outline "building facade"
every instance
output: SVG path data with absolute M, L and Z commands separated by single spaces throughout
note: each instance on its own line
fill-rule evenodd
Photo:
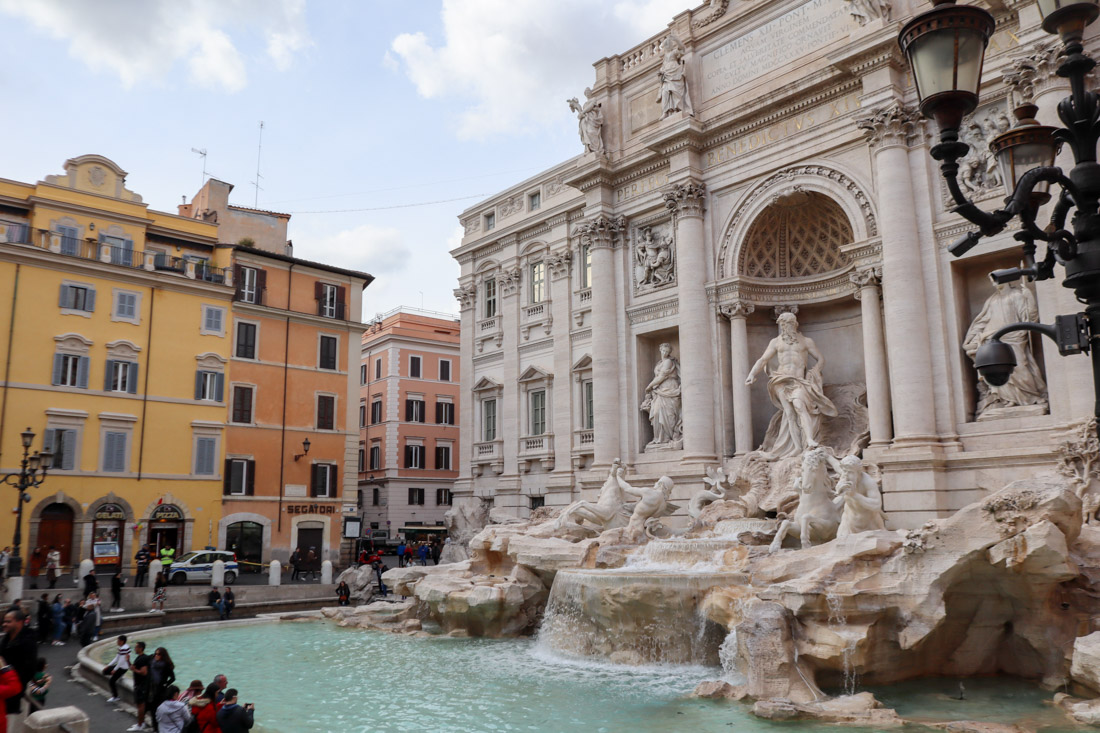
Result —
M 0 320 L 0 349 L 4 363 L 0 393 L 0 473 L 17 472 L 22 452 L 19 433 L 28 426 L 37 434 L 34 449 L 50 448 L 54 455 L 46 483 L 30 492 L 22 553 L 35 565 L 32 548 L 57 546 L 66 567 L 88 557 L 104 567 L 127 565 L 142 542 L 183 551 L 215 544 L 221 507 L 233 283 L 228 252 L 217 249 L 217 226 L 150 209 L 125 184 L 126 173 L 116 163 L 95 154 L 66 160 L 63 173 L 33 184 L 0 179 Z M 15 514 L 0 513 L 0 534 L 6 545 L 14 530 Z
M 360 385 L 359 422 L 361 435 L 359 449 L 359 480 L 364 528 L 371 530 L 386 530 L 388 538 L 419 535 L 415 527 L 443 525 L 443 514 L 450 509 L 460 447 L 457 419 L 460 410 L 459 323 L 446 315 L 406 307 L 376 317 L 363 337 L 359 377 Z
M 226 383 L 227 421 L 221 515 L 214 532 L 218 547 L 232 549 L 255 572 L 275 558 L 285 563 L 296 547 L 340 565 L 354 540 L 344 538 L 344 518 L 358 519 L 358 364 L 363 325 L 359 322 L 364 288 L 374 279 L 368 274 L 293 257 L 285 235 L 289 215 L 228 205 L 229 184 L 211 179 L 180 212 L 199 220 L 217 222 L 221 250 L 230 261 L 235 284 L 231 304 L 229 379 Z
M 885 508 L 892 526 L 911 527 L 950 513 L 1012 480 L 1050 470 L 1064 432 L 1091 413 L 1089 364 L 1086 358 L 1062 358 L 1050 343 L 1029 342 L 1043 390 L 1018 403 L 1002 400 L 978 379 L 965 345 L 997 296 L 987 272 L 1019 262 L 1019 248 L 1010 231 L 983 242 L 959 259 L 946 248 L 972 226 L 956 215 L 928 149 L 936 140 L 915 111 L 916 95 L 896 42 L 898 28 L 924 3 L 835 0 L 779 0 L 767 3 L 714 3 L 676 16 L 667 27 L 635 48 L 596 62 L 591 97 L 580 113 L 584 153 L 470 208 L 460 216 L 466 235 L 453 254 L 460 264 L 462 457 L 455 501 L 488 499 L 520 516 L 545 503 L 558 507 L 593 493 L 618 457 L 638 483 L 671 476 L 681 499 L 701 488 L 705 468 L 719 464 L 735 474 L 746 456 L 765 444 L 776 411 L 764 377 L 747 384 L 753 364 L 777 334 L 777 316 L 791 312 L 821 353 L 824 391 L 838 410 L 824 421 L 830 442 L 841 451 L 853 445 L 882 472 Z M 985 208 L 995 208 L 1006 192 L 988 149 L 988 139 L 1008 128 L 1016 100 L 1034 101 L 1043 124 L 1056 124 L 1055 105 L 1067 88 L 1055 72 L 1055 45 L 1041 30 L 1036 3 L 1024 0 L 994 6 L 998 24 L 986 57 L 982 104 L 962 129 L 971 147 L 960 177 L 967 194 Z M 674 397 L 682 418 L 670 440 L 648 409 L 667 346 L 678 371 Z M 1079 309 L 1057 279 L 1012 290 L 1043 322 Z

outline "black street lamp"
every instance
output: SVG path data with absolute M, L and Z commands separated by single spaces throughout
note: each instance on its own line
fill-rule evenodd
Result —
M 9 560 L 8 573 L 10 577 L 22 577 L 21 544 L 22 540 L 21 529 L 24 503 L 29 502 L 31 498 L 25 490 L 41 485 L 44 481 L 53 456 L 49 450 L 29 452 L 36 434 L 28 427 L 21 435 L 23 450 L 20 472 L 4 475 L 1 482 L 14 486 L 18 492 L 17 516 L 13 540 L 13 554 Z
M 1052 279 L 1056 263 L 1065 267 L 1064 287 L 1073 289 L 1078 300 L 1085 305 L 1084 313 L 1056 316 L 1054 326 L 1031 323 L 1013 323 L 999 330 L 975 355 L 975 366 L 990 385 L 1005 385 L 1016 363 L 1012 348 L 999 339 L 1012 331 L 1031 330 L 1054 339 L 1062 355 L 1091 352 L 1095 396 L 1100 394 L 1100 166 L 1097 162 L 1097 142 L 1100 137 L 1100 97 L 1085 87 L 1085 79 L 1097 62 L 1083 52 L 1082 38 L 1085 28 L 1100 16 L 1100 0 L 1073 3 L 1066 0 L 1037 0 L 1045 32 L 1059 35 L 1063 43 L 1058 75 L 1069 80 L 1072 93 L 1057 106 L 1064 128 L 1041 126 L 1033 119 L 1038 108 L 1026 104 L 1016 110 L 1017 125 L 989 142 L 1010 192 L 1001 210 L 985 212 L 966 198 L 958 184 L 959 161 L 970 149 L 957 135 L 963 117 L 977 108 L 984 53 L 996 25 L 991 14 L 979 7 L 955 5 L 955 0 L 931 0 L 935 8 L 912 19 L 900 32 L 899 43 L 913 70 L 922 114 L 936 123 L 941 141 L 931 149 L 956 205 L 953 211 L 979 227 L 956 241 L 948 251 L 961 257 L 983 238 L 1001 233 L 1012 219 L 1019 218 L 1022 227 L 1014 238 L 1022 243 L 1023 266 L 994 271 L 990 277 L 999 284 L 1026 278 L 1030 281 Z M 1052 164 L 1062 143 L 1069 143 L 1076 163 L 1068 176 Z M 1052 183 L 1061 189 L 1046 227 L 1036 224 L 1039 208 L 1051 198 L 1047 190 Z M 1047 245 L 1044 258 L 1036 261 L 1037 241 Z M 1093 406 L 1100 432 L 1100 402 L 1098 398 Z M 1071 209 L 1074 213 L 1070 231 L 1064 226 Z

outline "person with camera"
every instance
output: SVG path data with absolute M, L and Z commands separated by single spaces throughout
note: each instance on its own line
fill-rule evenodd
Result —
M 225 690 L 224 703 L 222 707 L 217 713 L 216 718 L 222 733 L 244 733 L 252 729 L 254 722 L 254 705 L 250 703 L 243 705 L 238 704 L 238 691 L 233 688 Z

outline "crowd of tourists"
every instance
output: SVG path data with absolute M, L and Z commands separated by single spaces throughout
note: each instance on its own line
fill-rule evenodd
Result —
M 137 721 L 128 731 L 158 731 L 162 733 L 182 733 L 187 730 L 202 733 L 244 733 L 254 726 L 254 705 L 239 703 L 237 690 L 228 686 L 228 678 L 223 674 L 216 674 L 210 684 L 204 685 L 201 680 L 194 680 L 183 690 L 177 683 L 176 668 L 166 648 L 158 646 L 150 656 L 144 642 L 138 640 L 131 649 L 125 634 L 116 638 L 115 656 L 102 672 L 108 679 L 112 697 L 107 702 L 117 702 L 120 698 L 118 683 L 127 673 L 131 674 Z
M 428 563 L 428 559 L 432 560 L 433 564 L 438 565 L 441 554 L 445 543 L 436 535 L 426 541 L 406 542 L 403 539 L 397 548 L 399 567 L 405 567 L 417 564 L 425 567 Z

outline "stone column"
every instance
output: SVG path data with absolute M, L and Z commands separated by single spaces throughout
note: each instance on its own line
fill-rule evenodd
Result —
M 869 426 L 872 444 L 889 444 L 893 434 L 889 373 L 883 327 L 880 294 L 881 268 L 874 267 L 855 271 L 851 276 L 851 280 L 858 288 L 855 297 L 861 302 L 863 343 Z
M 503 339 L 501 349 L 503 360 L 502 372 L 506 375 L 519 375 L 519 324 L 521 320 L 521 305 L 519 295 L 522 271 L 518 265 L 510 269 L 503 270 L 498 281 L 499 296 L 501 305 L 498 314 L 501 324 Z M 501 397 L 498 408 L 499 435 L 502 439 L 503 475 L 514 477 L 518 474 L 518 438 L 527 432 L 522 422 L 525 407 L 520 403 L 522 392 L 514 377 L 504 379 Z
M 751 387 L 745 383 L 751 366 L 747 338 L 747 316 L 754 312 L 755 306 L 750 303 L 739 301 L 720 305 L 720 312 L 729 319 L 731 327 L 730 332 L 731 366 L 733 407 L 734 442 L 736 455 L 742 455 L 754 449 L 753 442 L 751 397 Z
M 909 138 L 919 130 L 920 116 L 915 110 L 895 103 L 878 110 L 859 122 L 860 127 L 867 130 L 875 166 L 882 244 L 882 283 L 887 296 L 884 300 L 885 327 L 893 336 L 887 343 L 891 392 L 893 397 L 895 437 L 898 443 L 928 443 L 936 440 L 928 313 L 920 248 L 932 244 L 920 242 L 908 157 Z
M 466 336 L 461 339 L 459 366 L 460 387 L 458 411 L 459 431 L 459 443 L 454 452 L 458 465 L 459 474 L 455 486 L 455 493 L 460 495 L 471 493 L 472 461 L 466 458 L 473 455 L 474 445 L 474 420 L 475 398 L 472 390 L 474 373 L 473 364 L 473 353 L 476 321 L 475 316 L 476 288 L 474 284 L 468 283 L 453 291 L 460 306 L 460 332 Z M 373 365 L 368 365 L 368 369 L 373 369 Z
M 575 396 L 571 377 L 572 357 L 569 335 L 573 296 L 570 277 L 572 258 L 572 251 L 567 247 L 547 255 L 546 262 L 551 285 L 550 291 L 551 307 L 550 319 L 545 327 L 540 329 L 538 336 L 554 333 L 553 352 L 553 370 L 555 376 L 550 419 L 550 430 L 554 435 L 554 468 L 556 472 L 568 474 L 572 469 L 573 430 L 575 423 Z M 548 505 L 564 504 L 572 500 L 570 494 L 557 494 L 556 487 L 547 487 L 546 501 Z M 571 485 L 563 488 L 570 491 Z
M 601 216 L 578 225 L 576 233 L 589 248 L 592 259 L 592 281 L 591 290 L 593 382 L 594 394 L 594 469 L 608 467 L 620 455 L 619 416 L 619 376 L 620 370 L 616 316 L 616 285 L 614 251 L 626 226 L 626 218 Z
M 679 335 L 683 424 L 684 460 L 713 460 L 715 455 L 714 396 L 712 390 L 711 336 L 709 326 L 712 316 L 705 289 L 707 274 L 703 227 L 705 187 L 702 183 L 690 181 L 668 187 L 664 192 L 665 205 L 674 212 L 677 286 L 679 297 Z

